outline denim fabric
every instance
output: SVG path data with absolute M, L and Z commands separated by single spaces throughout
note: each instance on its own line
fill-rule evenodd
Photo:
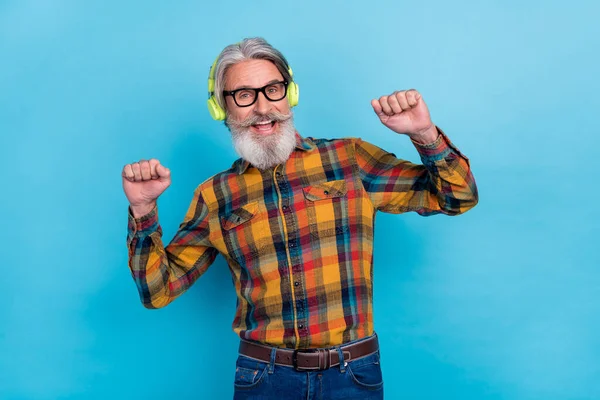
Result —
M 340 365 L 322 371 L 298 372 L 291 367 L 277 365 L 267 362 L 260 361 L 241 355 L 237 358 L 234 386 L 234 400 L 269 400 L 274 399 L 297 400 L 357 399 L 364 400 L 383 399 L 383 383 L 380 362 L 380 353 L 378 351 L 370 355 L 356 360 L 349 361 L 346 366 Z M 272 374 L 268 371 L 272 365 Z

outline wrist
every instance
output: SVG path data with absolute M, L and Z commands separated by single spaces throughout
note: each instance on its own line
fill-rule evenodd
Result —
M 431 126 L 415 134 L 411 135 L 411 140 L 417 144 L 423 145 L 427 145 L 435 142 L 438 138 L 439 134 L 437 128 L 433 123 Z
M 154 202 L 136 205 L 134 205 L 130 204 L 130 209 L 133 216 L 135 219 L 142 217 L 146 215 L 152 211 L 156 205 L 156 204 L 155 200 Z

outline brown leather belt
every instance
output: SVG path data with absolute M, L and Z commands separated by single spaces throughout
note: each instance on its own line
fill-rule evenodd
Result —
M 275 364 L 293 367 L 299 371 L 313 371 L 324 370 L 340 364 L 339 359 L 339 354 L 337 348 L 318 348 L 297 350 L 278 348 L 276 349 Z M 343 353 L 345 363 L 346 362 L 370 355 L 379 349 L 377 337 L 375 334 L 367 339 L 339 346 Z M 239 354 L 265 362 L 270 363 L 272 347 L 252 342 L 241 340 L 239 348 Z

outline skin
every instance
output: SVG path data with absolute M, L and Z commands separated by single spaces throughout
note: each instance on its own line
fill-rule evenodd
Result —
M 372 108 L 383 124 L 391 130 L 399 134 L 407 134 L 415 143 L 426 144 L 434 142 L 438 136 L 438 132 L 430 117 L 428 109 L 421 95 L 415 89 L 398 91 L 371 101 Z M 157 199 L 171 185 L 171 174 L 169 169 L 160 164 L 158 159 L 143 160 L 125 165 L 122 172 L 123 187 L 134 217 L 138 218 L 148 213 L 155 207 Z M 226 90 L 233 90 L 244 87 L 257 88 L 276 81 L 282 81 L 283 77 L 274 64 L 265 60 L 247 60 L 230 67 L 225 76 Z M 268 100 L 259 92 L 258 99 L 251 107 L 238 107 L 230 96 L 226 96 L 226 109 L 229 115 L 237 121 L 242 121 L 254 114 L 264 115 L 274 110 L 286 115 L 291 111 L 287 98 L 274 102 Z M 278 130 L 278 122 L 272 126 L 250 127 L 255 133 L 265 135 L 276 134 Z
M 389 95 L 380 97 L 379 99 L 371 101 L 372 107 L 382 123 L 387 127 L 396 133 L 408 135 L 412 140 L 420 144 L 426 144 L 434 142 L 438 136 L 437 130 L 430 117 L 428 109 L 420 93 L 413 89 L 405 91 L 397 91 Z
M 234 65 L 227 70 L 225 81 L 225 90 L 234 90 L 245 87 L 250 88 L 259 88 L 270 83 L 284 81 L 283 77 L 277 68 L 272 62 L 265 60 L 247 60 Z M 254 113 L 264 115 L 272 111 L 276 111 L 287 115 L 291 111 L 287 97 L 275 102 L 271 102 L 265 97 L 263 93 L 259 93 L 257 100 L 252 106 L 246 107 L 238 107 L 231 96 L 226 96 L 226 109 L 229 116 L 238 121 L 243 121 Z M 278 128 L 277 121 L 271 130 L 259 130 L 252 126 L 251 130 L 256 133 L 268 135 L 276 133 Z

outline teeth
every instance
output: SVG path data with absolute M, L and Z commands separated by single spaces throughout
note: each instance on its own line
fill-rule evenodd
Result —
M 271 121 L 268 121 L 264 122 L 260 122 L 255 125 L 265 125 L 270 124 L 273 122 Z

